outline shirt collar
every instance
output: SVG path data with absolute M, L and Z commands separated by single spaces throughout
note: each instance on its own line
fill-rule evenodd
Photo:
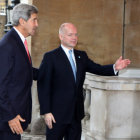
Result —
M 69 56 L 69 49 L 64 46 L 61 44 L 61 46 L 65 53 Z M 71 49 L 72 51 L 73 54 L 73 50 L 74 50 L 73 48 Z
M 61 47 L 69 59 L 70 54 L 69 53 L 69 49 L 65 47 L 61 44 Z M 72 49 L 72 56 L 76 67 L 76 62 L 74 53 L 74 49 L 72 47 L 71 51 Z
M 18 34 L 21 39 L 24 45 L 25 37 L 17 30 L 19 29 L 17 29 L 14 27 L 13 27 Z

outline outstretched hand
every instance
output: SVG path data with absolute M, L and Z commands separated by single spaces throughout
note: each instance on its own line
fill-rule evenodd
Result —
M 121 70 L 127 67 L 131 62 L 129 59 L 122 59 L 122 56 L 116 61 L 115 66 L 115 70 L 118 70 L 116 71 Z

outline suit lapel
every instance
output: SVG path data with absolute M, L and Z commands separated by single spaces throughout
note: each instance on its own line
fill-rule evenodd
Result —
M 81 57 L 77 51 L 75 49 L 74 52 L 76 63 L 77 70 L 76 77 L 76 81 L 77 85 L 78 83 L 80 79 L 79 80 L 81 73 L 80 74 L 80 69 L 81 59 L 80 61 Z
M 13 36 L 14 38 L 17 43 L 16 43 L 18 48 L 19 48 L 21 52 L 26 60 L 27 64 L 28 62 L 29 67 L 32 67 L 32 63 L 30 63 L 27 53 L 25 49 L 25 47 L 21 39 L 15 30 L 12 28 L 11 31 L 13 34 Z
M 70 73 L 73 80 L 72 80 L 75 84 L 75 80 L 72 69 L 70 62 L 67 56 L 61 46 L 57 49 L 59 49 L 59 57 L 61 57 L 61 59 L 64 63 L 69 72 Z
M 13 40 L 14 39 L 16 43 L 15 47 L 17 47 L 17 48 L 20 52 L 22 56 L 23 54 L 24 59 L 25 59 L 28 66 L 31 78 L 32 80 L 32 73 L 33 75 L 32 68 L 32 63 L 29 62 L 29 59 L 26 51 L 23 43 L 21 39 L 15 30 L 14 30 L 12 27 L 11 32 L 13 36 Z

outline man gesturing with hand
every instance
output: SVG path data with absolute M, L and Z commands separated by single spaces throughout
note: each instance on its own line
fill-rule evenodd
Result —
M 74 24 L 70 23 L 63 23 L 59 29 L 59 37 L 62 44 L 57 48 L 49 52 L 45 53 L 44 57 L 40 66 L 38 77 L 38 93 L 40 105 L 40 112 L 42 116 L 43 114 L 47 126 L 47 130 L 46 134 L 47 136 L 47 140 L 81 140 L 81 131 L 82 133 L 81 121 L 84 116 L 84 104 L 83 89 L 83 85 L 85 78 L 86 72 L 88 72 L 99 75 L 108 76 L 112 76 L 117 75 L 118 71 L 127 67 L 130 63 L 130 59 L 122 59 L 122 56 L 117 60 L 115 64 L 106 65 L 102 65 L 98 64 L 93 61 L 87 56 L 86 52 L 75 49 L 78 39 L 77 29 Z

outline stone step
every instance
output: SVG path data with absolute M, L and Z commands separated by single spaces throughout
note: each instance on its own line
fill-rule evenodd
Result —
M 21 140 L 46 140 L 46 139 L 45 135 L 34 135 L 26 133 L 24 133 L 23 135 L 22 133 Z

